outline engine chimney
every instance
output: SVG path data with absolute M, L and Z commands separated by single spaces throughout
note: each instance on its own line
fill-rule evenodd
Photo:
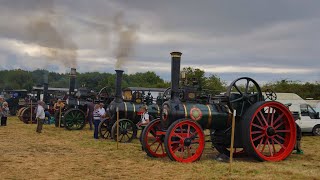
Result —
M 115 70 L 116 72 L 116 82 L 115 87 L 116 91 L 115 98 L 115 102 L 121 102 L 123 101 L 122 96 L 121 83 L 122 85 L 122 75 L 124 71 L 122 70 Z
M 75 87 L 76 70 L 75 68 L 71 68 L 70 74 L 69 77 L 70 75 L 69 88 L 69 95 L 72 95 L 74 93 Z
M 179 83 L 180 69 L 180 65 L 181 57 L 182 53 L 180 52 L 171 52 L 172 61 L 171 68 L 171 100 L 175 101 L 178 100 L 179 100 Z
M 47 105 L 48 103 L 49 100 L 48 99 L 48 74 L 50 74 L 46 71 L 44 71 L 43 78 L 43 100 Z

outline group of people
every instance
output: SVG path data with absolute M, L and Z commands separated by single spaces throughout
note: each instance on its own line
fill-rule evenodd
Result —
M 95 104 L 93 102 L 89 102 L 91 103 L 87 104 L 87 111 L 86 116 L 88 120 L 90 126 L 90 130 L 92 130 L 92 123 L 94 127 L 94 139 L 98 139 L 99 137 L 98 132 L 98 128 L 101 121 L 103 119 L 107 117 L 107 114 L 104 108 L 104 104 L 103 103 Z M 138 127 L 146 125 L 150 122 L 150 117 L 147 110 L 147 106 L 145 105 L 143 105 L 140 109 L 141 119 L 137 124 Z
M 98 127 L 102 119 L 106 117 L 106 112 L 104 108 L 104 104 L 103 103 L 95 104 L 91 101 L 91 102 L 87 104 L 87 109 L 86 116 L 88 120 L 90 126 L 90 130 L 93 130 L 92 125 L 94 125 L 94 138 L 97 139 L 98 139 Z
M 8 104 L 4 99 L 3 97 L 0 97 L 0 114 L 1 122 L 1 126 L 6 126 L 7 124 L 7 118 L 9 113 L 9 109 Z

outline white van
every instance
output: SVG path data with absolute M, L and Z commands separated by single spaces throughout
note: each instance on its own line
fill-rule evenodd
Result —
M 314 135 L 320 136 L 320 121 L 319 112 L 317 112 L 308 104 L 300 104 L 296 105 L 291 105 L 289 108 L 290 110 L 297 119 L 296 122 L 300 127 L 303 133 L 304 132 L 310 132 Z

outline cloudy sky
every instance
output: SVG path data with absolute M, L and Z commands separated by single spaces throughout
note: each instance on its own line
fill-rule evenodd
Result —
M 320 0 L 266 0 L 262 1 L 252 0 L 238 0 L 234 1 L 218 0 L 108 0 L 0 0 L 0 70 L 21 68 L 27 70 L 32 70 L 40 68 L 58 72 L 67 72 L 70 67 L 75 67 L 81 72 L 95 71 L 104 72 L 114 72 L 114 68 L 122 68 L 127 73 L 144 72 L 151 70 L 166 80 L 170 80 L 170 51 L 182 51 L 182 67 L 191 67 L 203 69 L 208 74 L 216 74 L 224 80 L 229 82 L 240 76 L 249 76 L 262 83 L 282 79 L 314 82 L 320 80 Z

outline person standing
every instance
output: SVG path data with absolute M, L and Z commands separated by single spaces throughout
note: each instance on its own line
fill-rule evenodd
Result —
M 7 118 L 9 113 L 9 109 L 8 104 L 7 102 L 3 102 L 2 107 L 2 109 L 1 116 L 2 114 L 1 119 L 1 126 L 6 126 L 7 124 Z
M 39 133 L 43 132 L 42 131 L 42 127 L 45 119 L 45 114 L 44 109 L 45 103 L 42 101 L 38 101 L 37 111 L 36 111 L 37 127 L 36 132 Z
M 92 130 L 93 119 L 93 115 L 94 107 L 95 106 L 93 102 L 92 101 L 91 99 L 88 104 L 87 102 L 87 110 L 86 115 L 88 122 L 90 126 L 90 130 Z
M 105 118 L 106 116 L 106 112 L 104 106 L 104 104 L 102 103 L 99 104 L 100 108 L 99 106 L 99 110 L 101 117 L 101 118 Z
M 55 110 L 54 114 L 55 122 L 55 127 L 58 127 L 59 125 L 60 112 L 64 107 L 65 106 L 61 99 L 57 99 L 59 100 L 54 104 L 54 112 Z
M 2 116 L 2 108 L 4 100 L 4 99 L 1 95 L 0 98 L 0 120 Z
M 94 131 L 94 139 L 98 139 L 99 138 L 98 135 L 98 127 L 100 123 L 101 119 L 101 113 L 99 104 L 96 104 L 94 107 L 93 113 L 93 117 Z

